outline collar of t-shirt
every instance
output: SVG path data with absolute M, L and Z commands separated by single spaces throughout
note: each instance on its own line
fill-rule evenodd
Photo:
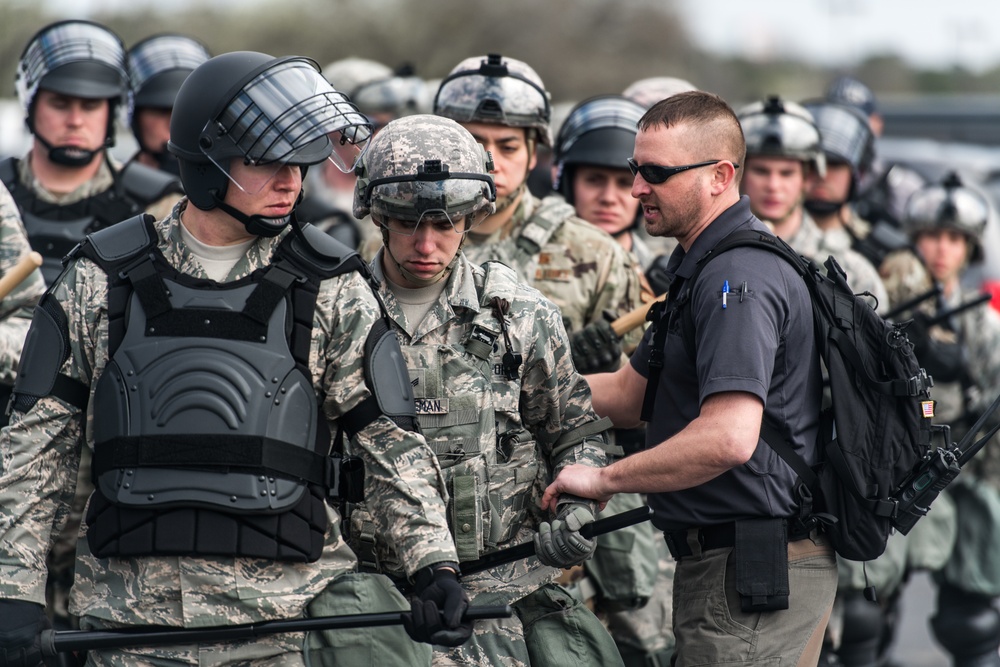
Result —
M 426 287 L 412 288 L 402 287 L 387 277 L 385 279 L 388 287 L 395 297 L 406 318 L 406 322 L 415 330 L 442 294 L 447 284 L 447 279 L 442 279 Z
M 200 241 L 189 232 L 182 223 L 180 227 L 181 238 L 192 254 L 202 266 L 209 278 L 217 282 L 223 282 L 239 259 L 244 256 L 257 239 L 253 238 L 247 241 L 232 245 L 220 246 L 211 246 Z

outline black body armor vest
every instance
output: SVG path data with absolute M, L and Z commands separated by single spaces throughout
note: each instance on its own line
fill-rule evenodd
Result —
M 136 163 L 131 163 L 117 175 L 113 186 L 92 197 L 67 205 L 60 205 L 42 201 L 33 190 L 18 181 L 16 158 L 0 161 L 0 178 L 11 193 L 20 212 L 31 248 L 43 256 L 42 274 L 47 285 L 52 284 L 62 269 L 61 260 L 89 233 L 94 232 L 141 213 L 150 204 L 172 192 L 183 194 L 178 178 Z
M 320 557 L 327 528 L 326 498 L 331 482 L 330 434 L 313 387 L 308 362 L 316 297 L 321 280 L 356 269 L 361 260 L 347 248 L 321 270 L 302 254 L 303 240 L 290 233 L 277 249 L 271 264 L 240 280 L 224 284 L 193 278 L 172 268 L 159 251 L 151 217 L 135 217 L 91 236 L 72 255 L 92 259 L 108 273 L 110 360 L 95 389 L 93 478 L 96 488 L 87 515 L 89 548 L 96 557 L 133 557 L 154 555 L 252 557 L 309 563 Z M 316 229 L 307 232 L 330 240 Z

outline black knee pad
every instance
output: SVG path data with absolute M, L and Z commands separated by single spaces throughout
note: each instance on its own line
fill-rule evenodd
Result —
M 1000 612 L 993 607 L 991 598 L 977 594 L 970 593 L 943 584 L 939 590 L 937 612 L 931 619 L 931 624 L 936 640 L 954 657 L 955 667 L 1000 667 Z
M 837 652 L 840 663 L 846 667 L 873 667 L 877 665 L 879 649 L 883 632 L 883 612 L 878 604 L 865 599 L 861 591 L 848 591 L 841 594 L 843 613 L 843 632 L 841 645 Z

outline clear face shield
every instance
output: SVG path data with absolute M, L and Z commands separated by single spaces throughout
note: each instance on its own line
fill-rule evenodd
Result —
M 435 113 L 462 122 L 494 122 L 513 127 L 546 127 L 551 116 L 551 111 L 547 94 L 540 86 L 519 74 L 509 71 L 506 65 L 492 59 L 483 62 L 478 70 L 464 70 L 453 74 L 444 79 L 436 95 L 434 105 Z
M 366 150 L 373 131 L 369 121 L 345 95 L 335 90 L 308 60 L 290 58 L 262 72 L 242 88 L 216 117 L 207 123 L 198 140 L 203 154 L 239 188 L 248 194 L 258 194 L 285 165 L 310 165 L 328 160 L 344 173 L 352 172 Z M 235 171 L 233 165 L 238 161 L 257 169 Z
M 435 173 L 421 171 L 414 175 L 376 179 L 367 184 L 365 196 L 370 203 L 371 216 L 376 223 L 391 233 L 411 237 L 422 225 L 433 227 L 434 231 L 463 234 L 475 229 L 492 213 L 496 192 L 492 178 L 486 174 L 464 173 Z
M 189 38 L 178 35 L 166 35 L 147 40 L 132 48 L 128 55 L 128 63 L 130 75 L 130 85 L 134 94 L 138 93 L 153 76 L 169 70 L 193 70 L 211 57 L 203 45 Z
M 115 98 L 124 96 L 124 84 L 128 79 L 124 47 L 118 38 L 103 27 L 84 21 L 67 21 L 52 25 L 32 40 L 26 48 L 19 61 L 16 82 L 17 93 L 26 113 L 38 90 L 39 84 L 49 74 L 68 64 L 82 62 L 93 62 L 105 65 L 108 69 L 107 75 L 101 80 L 90 81 L 86 80 L 64 81 L 53 75 L 52 87 L 57 92 L 87 98 Z

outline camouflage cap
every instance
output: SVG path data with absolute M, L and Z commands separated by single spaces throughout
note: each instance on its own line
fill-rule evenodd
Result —
M 766 100 L 755 102 L 743 108 L 738 114 L 746 142 L 746 153 L 748 157 L 761 156 L 788 157 L 812 164 L 820 176 L 825 176 L 826 159 L 822 148 L 820 133 L 811 114 L 802 105 L 770 95 Z
M 648 109 L 657 102 L 679 93 L 699 90 L 695 86 L 686 80 L 674 77 L 663 76 L 641 79 L 634 82 L 623 91 L 622 95 Z
M 459 63 L 441 83 L 434 101 L 434 113 L 461 122 L 480 122 L 535 129 L 537 142 L 548 146 L 552 145 L 550 129 L 551 112 L 550 97 L 537 73 L 524 62 L 494 54 L 466 59 Z
M 357 57 L 349 57 L 329 63 L 323 70 L 323 74 L 335 89 L 346 94 L 353 99 L 355 92 L 363 85 L 372 81 L 387 79 L 393 76 L 393 72 L 390 67 L 374 60 Z
M 989 205 L 986 199 L 976 191 L 964 185 L 956 173 L 951 172 L 940 182 L 927 185 L 916 192 L 907 200 L 904 216 L 904 226 L 912 238 L 924 231 L 947 229 L 958 231 L 968 237 L 974 249 L 974 259 L 978 258 L 979 243 L 989 217 Z
M 492 177 L 492 161 L 489 155 L 470 133 L 455 121 L 437 116 L 418 114 L 390 121 L 373 139 L 363 161 L 355 191 L 353 213 L 359 220 L 370 214 L 375 218 L 387 217 L 406 220 L 417 220 L 428 211 L 441 211 L 450 217 L 482 214 L 481 219 L 492 213 L 496 195 Z

